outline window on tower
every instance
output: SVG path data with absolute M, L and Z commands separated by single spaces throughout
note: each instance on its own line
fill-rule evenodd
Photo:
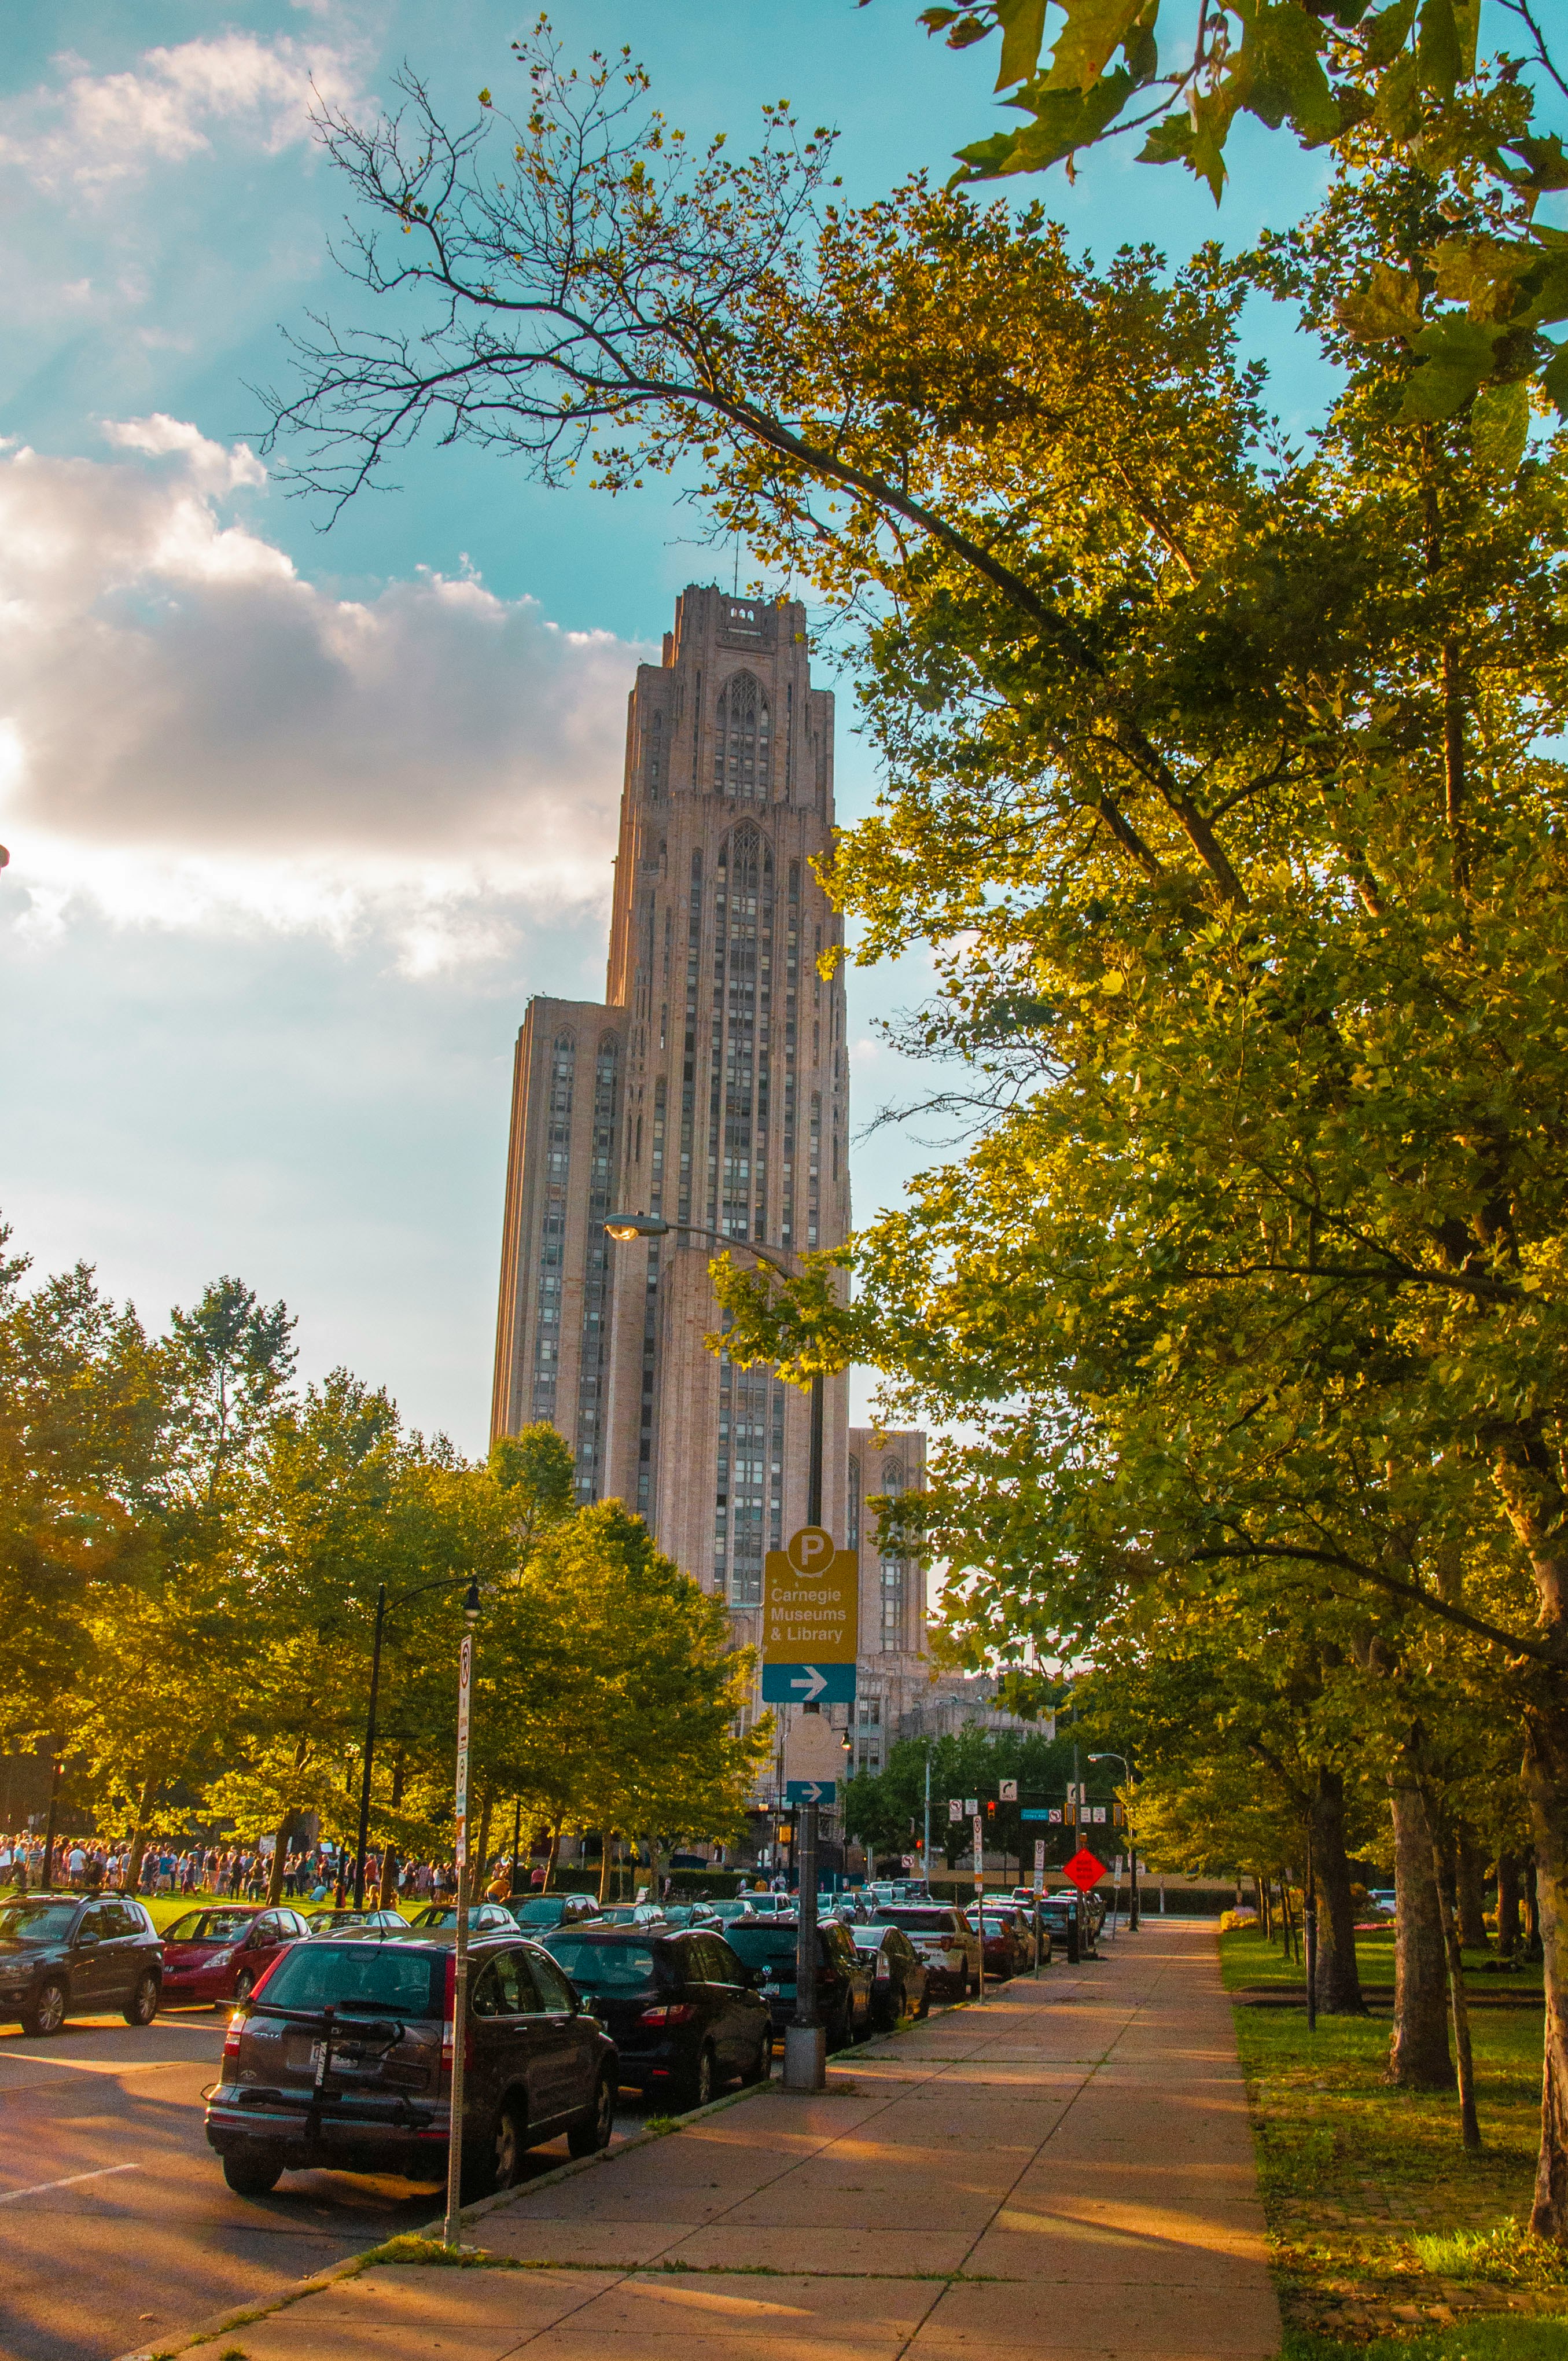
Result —
M 717 707 L 713 782 L 715 791 L 740 800 L 767 801 L 771 791 L 772 739 L 769 708 L 758 680 L 747 671 L 733 674 L 719 695 Z

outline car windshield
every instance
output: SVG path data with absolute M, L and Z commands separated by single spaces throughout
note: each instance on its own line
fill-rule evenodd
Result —
M 952 1912 L 946 1907 L 883 1906 L 878 1916 L 886 1923 L 894 1925 L 906 1931 L 949 1933 L 952 1929 Z
M 231 1939 L 246 1931 L 257 1914 L 253 1911 L 231 1909 L 204 1909 L 185 1914 L 165 1931 L 163 1938 L 166 1942 L 224 1941 Z
M 0 1914 L 0 1940 L 28 1942 L 47 1942 L 63 1939 L 70 1930 L 78 1906 L 74 1902 L 41 1901 L 8 1905 Z
M 735 1921 L 726 1929 L 726 1939 L 743 1963 L 749 1967 L 784 1968 L 792 1974 L 796 1961 L 797 1927 L 788 1925 L 750 1925 Z
M 344 1941 L 299 1945 L 286 1952 L 267 1982 L 257 2005 L 315 2011 L 331 2004 L 345 2009 L 378 2009 L 419 2018 L 444 2017 L 446 1954 L 400 1946 Z
M 583 1937 L 564 1935 L 552 1939 L 548 1947 L 552 1955 L 580 1991 L 598 1995 L 642 1990 L 654 1981 L 655 1960 L 652 1949 L 641 1944 L 622 1942 L 597 1942 Z

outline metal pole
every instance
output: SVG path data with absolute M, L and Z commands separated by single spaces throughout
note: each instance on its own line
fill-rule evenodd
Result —
M 1312 1843 L 1310 1833 L 1306 1841 L 1306 1864 L 1303 1894 L 1303 1925 L 1305 1936 L 1308 2031 L 1315 2034 L 1316 2023 L 1315 1979 L 1318 1947 L 1318 1921 L 1313 1872 Z
M 510 1897 L 515 1900 L 518 1894 L 517 1869 L 521 1840 L 521 1797 L 514 1798 L 514 1828 L 511 1858 Z
M 472 1627 L 475 1610 L 466 1607 L 471 1627 L 461 1642 L 455 1795 L 455 1838 L 457 1888 L 455 1954 L 452 2054 L 444 2243 L 451 2249 L 460 2248 L 468 1932 L 467 1797 L 470 1713 L 474 1647 Z
M 931 1894 L 930 1875 L 931 1837 L 931 1773 L 932 1743 L 928 1741 L 925 1767 L 924 1816 L 924 1838 L 923 1862 L 927 1896 Z
M 1037 1982 L 1042 1970 L 1043 1934 L 1039 1890 L 1036 1885 L 1034 1903 L 1035 1960 L 1034 1969 L 1034 1979 Z
M 798 1896 L 795 2016 L 785 2034 L 785 2087 L 817 2091 L 826 2085 L 826 2043 L 817 2007 L 817 1913 L 818 1804 L 810 1801 L 797 1807 Z M 811 1381 L 806 1524 L 819 1527 L 822 1520 L 824 1381 L 819 1372 Z
M 47 1815 L 42 1884 L 46 1890 L 52 1887 L 54 1880 L 53 1865 L 56 1834 L 58 1802 L 62 1773 L 62 1754 L 57 1752 L 53 1764 Z
M 824 1450 L 824 1378 L 819 1371 L 812 1378 L 810 1390 L 810 1411 L 808 1479 L 806 1522 L 814 1527 L 822 1523 L 823 1459 Z
M 379 1675 L 387 1593 L 385 1583 L 378 1586 L 374 1630 L 373 1651 L 366 1740 L 364 1748 L 354 1890 L 354 1908 L 363 1910 L 365 1899 L 366 1866 Z
M 981 2005 L 985 2001 L 984 1931 L 983 1817 L 978 1813 L 972 1816 L 971 1829 L 973 1865 L 980 1946 L 978 1999 Z
M 1140 1911 L 1135 1828 L 1134 1825 L 1131 1805 L 1128 1806 L 1128 1838 L 1131 1854 L 1128 1932 L 1137 1932 L 1140 1927 Z M 1129 1796 L 1134 1792 L 1129 1778 Z

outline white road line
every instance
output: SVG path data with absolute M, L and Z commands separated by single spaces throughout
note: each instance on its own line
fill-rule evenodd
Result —
M 142 2169 L 137 2163 L 127 2163 L 66 2177 L 60 2180 L 0 2193 L 0 2205 L 4 2205 L 35 2194 L 44 2193 L 99 2179 Z

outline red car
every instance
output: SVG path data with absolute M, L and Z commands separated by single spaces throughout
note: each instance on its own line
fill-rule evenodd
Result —
M 196 1908 L 175 1921 L 162 1935 L 164 1965 L 160 2005 L 242 2003 L 283 1949 L 312 1933 L 308 1921 L 291 1907 L 266 1908 L 257 1904 L 225 1904 Z

